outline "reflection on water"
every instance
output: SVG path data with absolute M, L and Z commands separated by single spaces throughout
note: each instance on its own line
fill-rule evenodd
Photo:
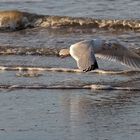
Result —
M 112 91 L 107 93 L 103 91 L 99 92 L 95 91 L 90 92 L 86 90 L 42 90 L 38 91 L 28 90 L 22 90 L 20 91 L 13 91 L 5 93 L 1 91 L 0 98 L 0 123 L 1 129 L 0 133 L 2 138 L 10 139 L 14 139 L 15 137 L 20 139 L 21 137 L 35 139 L 39 138 L 42 139 L 48 139 L 52 140 L 57 139 L 68 139 L 72 140 L 89 139 L 89 140 L 96 139 L 118 139 L 123 140 L 132 139 L 139 140 L 140 123 L 139 125 L 140 120 L 139 115 L 140 111 L 139 107 L 140 97 L 138 92 L 124 92 Z M 37 134 L 37 138 L 35 137 Z
M 132 133 L 136 133 L 133 127 L 130 126 L 135 125 L 137 125 L 134 127 L 139 127 L 139 124 L 137 124 L 137 118 L 132 118 L 132 116 L 134 116 L 138 113 L 132 110 L 137 106 L 133 105 L 131 97 L 133 95 L 130 93 L 123 93 L 123 95 L 118 95 L 121 94 L 116 92 L 115 94 L 119 94 L 115 96 L 117 97 L 111 97 L 112 92 L 111 94 L 110 92 L 110 97 L 106 97 L 107 94 L 103 93 L 99 93 L 97 94 L 101 94 L 102 97 L 98 99 L 94 100 L 95 99 L 91 97 L 95 95 L 89 95 L 86 99 L 85 95 L 84 97 L 79 99 L 77 98 L 72 100 L 71 107 L 71 117 L 73 134 L 74 133 L 76 137 L 77 135 L 76 139 L 80 139 L 79 136 L 80 136 L 82 140 L 83 137 L 87 138 L 88 135 L 89 139 L 93 139 L 93 137 L 99 139 L 128 139 L 129 137 Z M 132 113 L 131 115 L 128 113 Z M 84 136 L 81 134 L 85 134 Z M 127 94 L 129 95 L 124 95 Z

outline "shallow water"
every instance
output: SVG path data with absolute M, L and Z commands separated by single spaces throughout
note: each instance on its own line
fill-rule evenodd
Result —
M 0 106 L 1 104 L 0 113 L 0 128 L 1 126 L 0 135 L 1 138 L 7 140 L 12 139 L 16 140 L 21 139 L 21 140 L 28 139 L 39 139 L 43 140 L 48 139 L 52 140 L 59 139 L 68 139 L 72 140 L 89 139 L 89 140 L 96 139 L 114 139 L 116 140 L 121 139 L 125 140 L 132 139 L 139 140 L 140 122 L 139 114 L 140 112 L 139 106 L 140 100 L 139 92 L 131 93 L 133 92 L 122 92 L 118 91 L 114 92 L 110 91 L 110 92 L 99 91 L 77 90 L 38 90 L 40 91 L 32 90 L 18 90 L 14 91 L 6 92 L 1 90 L 0 99 Z
M 0 93 L 0 139 L 9 140 L 26 140 L 24 139 L 37 140 L 39 139 L 44 140 L 48 139 L 51 140 L 82 140 L 80 139 L 97 140 L 126 140 L 130 139 L 139 140 L 140 134 L 140 91 L 110 90 L 76 89 L 26 89 L 26 86 L 34 87 L 38 85 L 52 86 L 56 85 L 67 86 L 76 86 L 96 84 L 99 85 L 109 85 L 117 87 L 121 87 L 140 88 L 140 72 L 135 72 L 124 66 L 119 63 L 116 63 L 98 59 L 99 66 L 101 70 L 108 70 L 120 72 L 126 70 L 130 70 L 130 73 L 113 74 L 89 73 L 80 73 L 56 71 L 39 71 L 5 70 L 0 70 L 0 86 L 11 85 L 10 88 L 1 88 Z M 92 39 L 98 37 L 106 39 L 116 38 L 123 44 L 140 55 L 140 34 L 139 30 L 111 29 L 75 27 L 67 26 L 69 27 L 52 28 L 38 27 L 29 29 L 29 28 L 17 31 L 0 31 L 0 66 L 15 67 L 19 66 L 23 67 L 52 68 L 67 68 L 76 69 L 76 62 L 71 58 L 62 59 L 58 57 L 58 53 L 61 48 L 67 48 L 73 43 L 86 39 Z M 137 0 L 112 1 L 108 0 L 100 1 L 92 1 L 74 0 L 70 1 L 64 0 L 60 2 L 54 0 L 50 1 L 46 0 L 34 0 L 30 1 L 26 0 L 22 1 L 16 0 L 7 0 L 6 2 L 1 0 L 0 3 L 0 9 L 3 10 L 16 9 L 28 12 L 46 15 L 53 15 L 81 17 L 121 19 L 119 18 L 132 19 L 139 19 L 140 15 L 139 10 L 140 2 Z M 13 86 L 20 85 L 24 88 L 11 88 Z

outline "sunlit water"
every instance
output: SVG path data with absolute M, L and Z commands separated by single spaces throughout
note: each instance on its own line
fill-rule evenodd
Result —
M 72 90 L 52 90 L 42 89 L 38 90 L 24 89 L 0 89 L 0 139 L 9 140 L 39 140 L 37 139 L 44 140 L 80 140 L 84 139 L 93 140 L 126 140 L 130 139 L 139 140 L 140 134 L 140 96 L 139 91 L 112 91 L 106 90 L 100 91 L 80 89 Z M 124 45 L 133 49 L 140 48 L 140 35 L 139 31 L 127 30 L 107 30 L 95 28 L 91 29 L 66 28 L 56 29 L 34 28 L 11 32 L 0 32 L 0 46 L 14 48 L 40 48 L 53 48 L 56 52 L 63 48 L 68 48 L 71 44 L 81 40 L 99 37 L 106 39 L 116 38 Z M 93 1 L 75 0 L 69 1 L 65 0 L 61 1 L 36 0 L 30 1 L 7 0 L 7 2 L 0 0 L 0 10 L 17 9 L 34 13 L 49 15 L 74 16 L 101 18 L 112 18 L 139 19 L 140 15 L 139 11 L 140 3 L 138 0 L 110 1 L 111 0 L 99 1 Z M 140 73 L 122 74 L 119 75 L 90 73 L 77 73 L 40 71 L 34 76 L 25 76 L 23 71 L 4 71 L 0 70 L 0 85 L 65 85 L 79 85 L 98 84 L 138 88 L 140 87 Z M 55 54 L 50 56 L 42 54 L 38 55 L 31 55 L 28 51 L 22 55 L 17 55 L 18 53 L 11 55 L 0 55 L 0 66 L 32 66 L 39 67 L 62 68 L 77 68 L 76 63 L 72 58 L 61 59 Z M 128 68 L 117 63 L 98 60 L 100 69 L 116 71 L 128 70 Z

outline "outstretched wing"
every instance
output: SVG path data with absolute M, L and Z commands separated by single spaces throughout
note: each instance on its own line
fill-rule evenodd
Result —
M 73 58 L 77 61 L 77 64 L 78 68 L 84 71 L 88 71 L 93 70 L 99 67 L 98 66 L 98 65 L 95 58 L 93 50 L 92 42 L 90 41 L 81 41 L 83 42 L 79 42 L 73 45 L 71 45 L 70 49 L 70 53 Z
M 121 62 L 121 63 L 133 68 L 140 69 L 140 56 L 133 52 L 129 50 L 118 42 L 119 41 L 113 41 L 115 42 L 108 43 L 104 43 L 97 52 L 95 52 L 97 57 L 105 59 L 112 60 L 116 61 L 116 60 Z

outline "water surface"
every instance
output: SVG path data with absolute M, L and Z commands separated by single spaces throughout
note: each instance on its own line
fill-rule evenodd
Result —
M 84 139 L 93 140 L 126 140 L 130 139 L 139 140 L 140 134 L 140 91 L 108 90 L 74 89 L 49 89 L 26 89 L 27 85 L 33 86 L 40 85 L 48 85 L 77 86 L 95 84 L 100 85 L 107 85 L 125 87 L 140 88 L 140 72 L 132 72 L 124 74 L 110 74 L 86 73 L 81 73 L 45 71 L 36 71 L 33 76 L 27 74 L 33 71 L 11 70 L 0 70 L 0 85 L 22 85 L 26 87 L 21 89 L 7 88 L 0 88 L 0 139 L 9 140 L 39 140 L 48 140 L 79 140 Z M 15 67 L 19 66 L 23 67 L 66 68 L 77 69 L 76 62 L 71 58 L 62 59 L 58 57 L 58 53 L 61 48 L 67 48 L 72 44 L 79 41 L 87 39 L 92 39 L 98 37 L 105 39 L 110 39 L 114 38 L 119 40 L 124 45 L 130 49 L 140 54 L 138 51 L 140 47 L 140 34 L 139 30 L 119 28 L 109 29 L 97 28 L 73 27 L 69 25 L 68 27 L 52 28 L 41 27 L 31 28 L 27 28 L 22 30 L 12 31 L 0 31 L 0 66 Z M 30 1 L 26 0 L 22 1 L 16 0 L 8 0 L 6 1 L 0 0 L 0 9 L 3 10 L 17 9 L 23 11 L 45 15 L 53 15 L 79 17 L 83 17 L 87 20 L 87 17 L 101 19 L 127 19 L 139 20 L 140 15 L 139 11 L 140 3 L 138 0 L 124 0 L 112 1 L 108 0 L 94 1 L 75 0 L 69 1 L 65 0 L 61 1 L 51 0 L 34 0 Z M 122 71 L 131 69 L 120 64 L 98 59 L 100 70 Z

